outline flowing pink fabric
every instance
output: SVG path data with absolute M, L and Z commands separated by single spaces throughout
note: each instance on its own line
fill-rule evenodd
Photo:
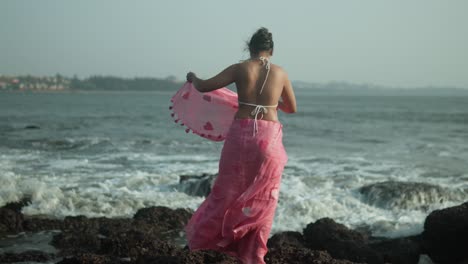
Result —
M 257 132 L 253 137 L 254 119 L 235 119 L 229 128 L 223 148 L 219 165 L 219 173 L 209 195 L 192 216 L 185 228 L 190 250 L 211 249 L 223 252 L 236 257 L 244 263 L 265 263 L 263 258 L 267 252 L 267 242 L 270 232 L 277 204 L 282 173 L 287 160 L 287 156 L 282 141 L 282 125 L 278 122 L 262 120 L 257 120 Z
M 203 93 L 199 92 L 192 84 L 187 82 L 179 90 L 171 99 L 172 105 L 170 108 L 172 111 L 172 115 L 176 122 L 187 127 L 186 132 L 192 132 L 205 138 L 215 141 L 220 141 L 224 140 L 238 107 L 238 98 L 236 93 L 226 88 L 217 89 L 211 92 Z

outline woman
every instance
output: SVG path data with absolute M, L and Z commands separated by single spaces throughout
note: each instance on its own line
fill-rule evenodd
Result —
M 244 263 L 265 263 L 263 259 L 267 251 L 266 243 L 269 236 L 277 203 L 281 177 L 287 158 L 282 142 L 282 125 L 278 122 L 277 108 L 289 114 L 296 112 L 295 98 L 291 84 L 285 71 L 278 66 L 270 63 L 270 58 L 273 53 L 273 43 L 272 34 L 265 28 L 260 28 L 252 37 L 248 44 L 250 59 L 230 66 L 211 79 L 203 80 L 190 71 L 187 75 L 187 81 L 192 83 L 199 92 L 209 92 L 235 83 L 237 88 L 239 107 L 226 138 L 219 163 L 219 174 L 215 181 L 210 194 L 193 215 L 185 227 L 190 250 L 211 249 L 223 252 L 236 257 Z

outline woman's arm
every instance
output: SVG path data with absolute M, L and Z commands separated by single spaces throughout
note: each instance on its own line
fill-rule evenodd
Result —
M 296 103 L 295 95 L 293 90 L 292 85 L 288 77 L 286 76 L 285 84 L 282 91 L 281 97 L 282 101 L 281 99 L 278 104 L 278 108 L 284 112 L 289 113 L 296 113 L 297 110 Z
M 192 72 L 187 73 L 187 81 L 192 83 L 198 91 L 202 92 L 207 92 L 211 91 L 227 86 L 235 81 L 235 76 L 237 64 L 235 64 L 228 67 L 221 72 L 215 76 L 209 79 L 205 80 L 199 78 Z

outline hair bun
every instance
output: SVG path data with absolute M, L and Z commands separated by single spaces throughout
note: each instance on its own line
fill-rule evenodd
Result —
M 262 27 L 256 31 L 252 36 L 251 40 L 248 44 L 249 51 L 253 54 L 257 54 L 261 51 L 266 51 L 272 49 L 273 49 L 274 45 L 272 34 L 267 28 L 263 27 Z

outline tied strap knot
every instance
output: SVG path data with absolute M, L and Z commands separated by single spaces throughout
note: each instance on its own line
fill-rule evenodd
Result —
M 258 131 L 258 123 L 257 125 L 258 116 L 261 115 L 260 118 L 261 119 L 262 119 L 264 114 L 268 113 L 268 110 L 266 106 L 260 105 L 256 105 L 254 109 L 251 113 L 252 116 L 254 116 L 254 125 L 253 136 L 255 136 Z

